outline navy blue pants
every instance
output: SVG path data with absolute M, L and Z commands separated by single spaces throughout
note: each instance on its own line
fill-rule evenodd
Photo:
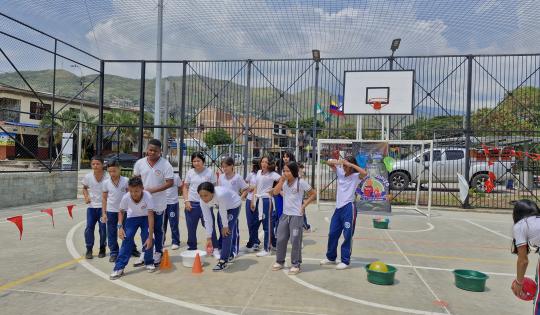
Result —
M 251 200 L 247 199 L 246 202 L 246 215 L 247 225 L 249 233 L 249 239 L 246 246 L 248 248 L 252 248 L 256 244 L 261 244 L 258 236 L 258 232 L 261 222 L 259 219 L 258 206 L 258 200 L 256 203 L 254 212 L 251 209 Z
M 231 233 L 227 236 L 221 236 L 222 244 L 220 255 L 221 253 L 220 260 L 228 261 L 234 251 L 234 247 L 236 246 L 237 236 L 238 218 L 240 210 L 240 207 L 236 208 L 227 210 L 228 226 Z
M 106 247 L 106 224 L 101 222 L 100 219 L 102 215 L 102 208 L 92 208 L 88 207 L 87 210 L 87 219 L 85 231 L 84 233 L 85 237 L 85 241 L 87 250 L 92 250 L 94 243 L 94 234 L 96 222 L 98 225 L 99 234 L 100 240 L 100 249 Z
M 165 243 L 167 228 L 168 223 L 170 224 L 172 240 L 172 244 L 180 245 L 179 219 L 179 202 L 174 204 L 168 204 L 164 214 L 164 221 L 163 226 L 164 230 L 163 237 L 163 243 Z
M 128 263 L 132 253 L 134 245 L 134 237 L 138 228 L 140 228 L 140 234 L 143 246 L 141 247 L 144 252 L 144 261 L 145 265 L 149 265 L 153 264 L 153 245 L 151 249 L 146 249 L 144 245 L 149 235 L 148 216 L 142 216 L 138 217 L 127 218 L 124 222 L 124 226 L 125 238 L 122 243 L 115 265 L 114 270 L 120 270 L 125 268 Z
M 276 239 L 274 229 L 276 224 L 276 220 L 277 214 L 272 207 L 270 198 L 262 198 L 263 202 L 263 217 L 262 222 L 264 233 L 264 250 L 269 251 L 270 247 L 276 248 Z
M 196 234 L 199 220 L 204 227 L 206 223 L 207 224 L 211 224 L 215 227 L 215 220 L 212 222 L 205 223 L 203 218 L 202 211 L 201 207 L 199 202 L 191 202 L 192 209 L 191 211 L 185 210 L 186 224 L 188 232 L 188 241 L 187 239 L 188 250 L 197 250 L 197 236 Z M 219 248 L 218 240 L 217 240 L 215 228 L 214 228 L 212 235 L 212 243 L 214 248 Z M 213 218 L 213 211 L 211 211 Z
M 157 214 L 154 210 L 154 247 L 156 252 L 162 253 L 163 245 L 163 235 L 164 237 L 163 225 L 164 211 L 159 214 Z
M 107 230 L 107 241 L 110 253 L 110 256 L 117 256 L 119 251 L 118 238 L 118 232 L 117 228 L 118 220 L 118 212 L 112 212 L 106 211 L 107 219 L 107 224 L 106 222 Z
M 341 208 L 337 208 L 334 213 L 331 220 L 329 231 L 327 250 L 326 256 L 328 260 L 335 261 L 337 257 L 337 249 L 339 238 L 343 232 L 344 240 L 341 247 L 341 260 L 344 264 L 349 265 L 352 252 L 352 246 L 356 220 L 356 210 L 353 203 L 349 203 Z

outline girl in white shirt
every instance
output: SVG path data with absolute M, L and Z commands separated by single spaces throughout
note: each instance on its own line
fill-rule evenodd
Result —
M 273 159 L 270 157 L 266 156 L 261 159 L 260 165 L 262 169 L 258 171 L 256 178 L 256 185 L 253 193 L 254 197 L 251 201 L 251 209 L 255 209 L 257 202 L 259 202 L 257 206 L 259 213 L 259 217 L 262 221 L 264 233 L 264 250 L 259 252 L 256 256 L 261 257 L 269 255 L 271 248 L 275 247 L 276 243 L 276 239 L 273 230 L 276 220 L 276 213 L 273 204 L 272 192 L 274 183 L 280 179 L 280 175 L 275 172 L 275 165 Z
M 223 225 L 221 229 L 222 241 L 222 246 L 220 259 L 212 271 L 221 271 L 227 268 L 233 245 L 233 231 L 235 231 L 241 204 L 241 200 L 239 195 L 228 188 L 222 187 L 215 187 L 211 182 L 204 182 L 198 186 L 197 190 L 201 200 L 201 207 L 205 221 L 209 221 L 212 214 L 212 207 L 218 209 Z M 213 226 L 206 224 L 207 240 L 207 247 L 212 243 Z
M 337 248 L 340 236 L 343 234 L 344 238 L 341 248 L 341 261 L 335 268 L 341 270 L 348 268 L 352 252 L 352 239 L 354 234 L 356 219 L 356 209 L 354 205 L 354 201 L 356 196 L 356 189 L 360 183 L 362 178 L 367 174 L 365 170 L 359 167 L 354 157 L 350 156 L 342 160 L 335 160 L 331 159 L 327 161 L 328 166 L 337 173 L 337 178 L 336 208 L 331 220 L 328 239 L 326 258 L 321 261 L 321 265 L 335 265 L 337 256 Z
M 214 173 L 210 169 L 205 167 L 205 157 L 203 152 L 194 152 L 191 156 L 192 168 L 187 172 L 184 185 L 183 186 L 183 196 L 185 204 L 185 214 L 188 233 L 187 246 L 188 244 L 188 250 L 197 250 L 197 240 L 196 233 L 199 221 L 202 222 L 203 227 L 209 224 L 214 226 L 214 219 L 212 214 L 212 220 L 209 221 L 204 219 L 200 204 L 200 197 L 197 191 L 198 186 L 204 182 L 216 183 L 216 178 Z M 212 238 L 212 248 L 214 248 L 214 255 L 217 259 L 219 256 L 219 246 L 215 231 L 213 231 Z
M 92 172 L 86 174 L 82 180 L 83 192 L 85 203 L 90 205 L 87 209 L 87 220 L 84 234 L 87 251 L 85 255 L 86 259 L 93 259 L 94 234 L 96 222 L 98 224 L 100 243 L 99 253 L 98 257 L 102 258 L 106 256 L 106 224 L 100 220 L 102 216 L 102 185 L 107 176 L 104 171 L 103 158 L 94 155 L 91 160 L 91 164 Z
M 532 201 L 523 199 L 515 202 L 513 212 L 513 219 L 514 223 L 513 230 L 513 236 L 512 253 L 517 255 L 516 274 L 516 278 L 513 282 L 511 288 L 514 294 L 519 297 L 524 294 L 523 289 L 523 282 L 528 264 L 528 255 L 532 248 L 537 253 L 540 246 L 540 211 L 537 205 Z M 540 314 L 539 296 L 540 286 L 535 294 L 533 309 L 533 314 L 537 315 Z M 537 283 L 540 269 L 540 258 L 536 267 L 536 281 Z
M 246 245 L 246 252 L 252 252 L 260 250 L 260 240 L 258 236 L 258 232 L 261 222 L 259 218 L 258 206 L 258 202 L 257 200 L 254 208 L 251 207 L 251 203 L 254 198 L 253 192 L 255 188 L 256 184 L 256 179 L 257 173 L 260 169 L 260 160 L 255 157 L 252 161 L 252 171 L 248 174 L 246 178 L 246 183 L 250 186 L 247 193 L 246 206 L 246 217 L 249 234 L 249 239 Z
M 218 178 L 218 181 L 217 185 L 221 187 L 227 188 L 238 194 L 240 197 L 249 187 L 247 183 L 246 183 L 240 175 L 236 174 L 234 169 L 235 165 L 235 160 L 231 157 L 227 157 L 222 160 L 221 165 L 223 172 Z M 238 254 L 239 250 L 239 233 L 238 222 L 236 222 L 236 230 L 232 231 L 233 235 L 233 247 L 231 253 L 230 261 L 235 258 Z M 221 231 L 222 223 L 220 217 L 218 216 L 217 220 L 218 222 L 218 227 Z M 222 246 L 222 237 L 220 236 L 219 242 L 220 244 L 220 249 Z
M 272 266 L 274 271 L 280 270 L 284 267 L 287 245 L 290 239 L 292 247 L 291 252 L 291 267 L 288 273 L 294 275 L 300 273 L 300 265 L 302 261 L 301 251 L 302 247 L 303 227 L 304 222 L 303 217 L 306 206 L 315 199 L 316 193 L 307 182 L 299 177 L 299 168 L 296 162 L 289 162 L 283 167 L 282 171 L 283 175 L 273 191 L 274 195 L 283 194 L 283 212 L 278 226 L 277 237 L 277 242 L 276 263 Z M 305 192 L 309 197 L 303 202 Z

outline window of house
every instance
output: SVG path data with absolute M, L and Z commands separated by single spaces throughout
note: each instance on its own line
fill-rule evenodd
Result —
M 20 122 L 20 100 L 16 99 L 6 98 L 0 98 L 0 121 L 16 122 Z
M 49 112 L 51 108 L 51 104 L 42 104 L 39 102 L 30 102 L 30 119 L 37 120 L 42 120 L 44 115 L 48 112 Z

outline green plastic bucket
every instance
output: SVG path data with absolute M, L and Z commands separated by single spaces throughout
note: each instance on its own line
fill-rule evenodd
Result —
M 382 220 L 373 219 L 373 227 L 379 229 L 388 229 L 389 223 L 389 221 L 385 220 L 380 221 Z
M 477 292 L 481 292 L 485 291 L 485 287 L 486 281 L 489 277 L 489 276 L 481 272 L 476 271 L 472 270 L 461 269 L 457 269 L 453 271 L 455 278 L 455 284 L 458 288 L 469 291 Z
M 390 285 L 394 284 L 395 274 L 397 270 L 394 266 L 388 265 L 387 264 L 388 269 L 388 272 L 384 272 L 369 270 L 370 264 L 369 264 L 365 266 L 365 267 L 367 274 L 367 278 L 368 282 L 379 285 Z

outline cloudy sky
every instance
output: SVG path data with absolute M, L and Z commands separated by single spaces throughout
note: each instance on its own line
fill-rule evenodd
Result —
M 188 59 L 192 60 L 225 59 L 301 58 L 310 56 L 312 48 L 320 49 L 323 57 L 388 56 L 391 39 L 399 37 L 403 40 L 397 55 L 538 53 L 540 49 L 540 7 L 538 0 L 348 0 L 344 1 L 330 0 L 201 0 L 193 1 L 165 0 L 163 52 L 164 59 Z M 105 59 L 156 59 L 157 0 L 3 0 L 0 11 Z M 0 45 L 16 59 L 34 58 L 34 65 L 49 62 L 48 57 L 38 58 L 21 44 L 0 35 Z M 25 30 L 6 19 L 0 17 L 0 29 L 51 48 L 52 41 L 39 34 Z M 77 54 L 63 47 L 58 48 L 71 56 Z

